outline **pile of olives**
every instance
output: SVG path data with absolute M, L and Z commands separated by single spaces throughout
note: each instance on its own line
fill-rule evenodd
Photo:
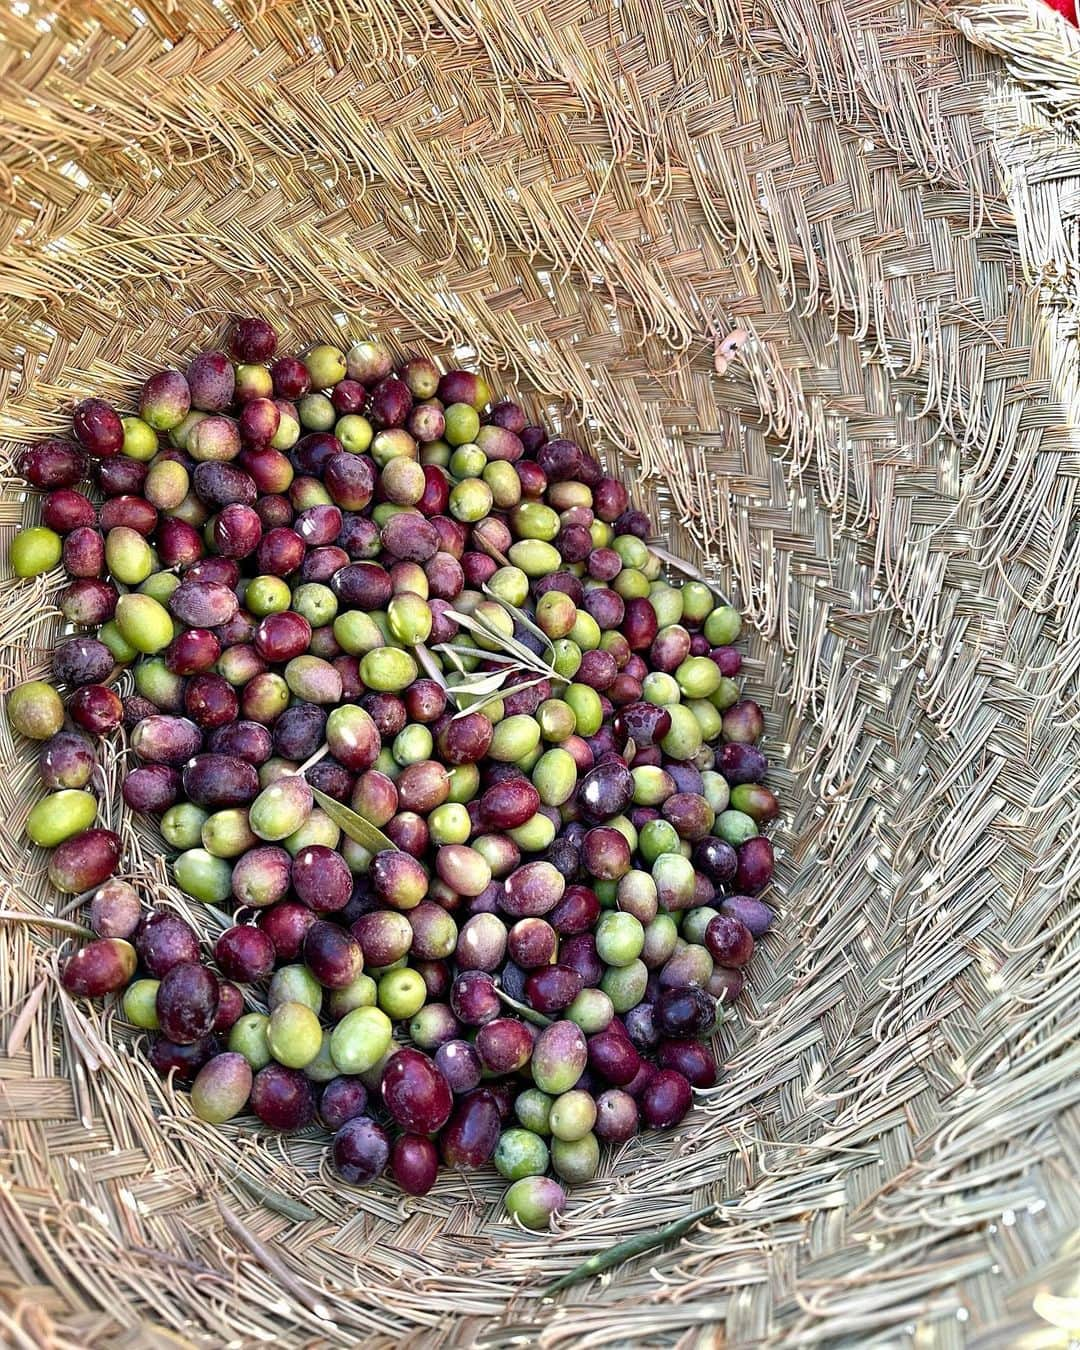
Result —
M 722 1005 L 738 999 L 756 940 L 771 924 L 772 847 L 761 831 L 779 812 L 765 779 L 762 709 L 739 692 L 741 616 L 700 581 L 671 584 L 624 487 L 570 439 L 550 437 L 512 401 L 494 402 L 482 377 L 415 357 L 398 366 L 376 340 L 278 357 L 276 332 L 260 317 L 234 326 L 230 352 L 213 349 L 147 379 L 134 412 L 91 398 L 74 408 L 73 439 L 48 439 L 25 450 L 20 470 L 43 498 L 40 523 L 14 536 L 10 566 L 23 578 L 63 566 L 70 579 L 57 602 L 70 632 L 53 653 L 54 682 L 19 685 L 6 700 L 13 730 L 39 742 L 43 796 L 26 821 L 30 841 L 50 850 L 49 879 L 60 892 L 85 899 L 96 938 L 65 962 L 62 982 L 74 996 L 120 995 L 125 1018 L 149 1033 L 152 1064 L 189 1088 L 192 1110 L 218 1124 L 247 1112 L 277 1131 L 325 1127 L 337 1173 L 358 1185 L 388 1171 L 408 1193 L 426 1193 L 440 1171 L 492 1164 L 510 1184 L 505 1205 L 522 1224 L 543 1228 L 566 1201 L 562 1185 L 595 1177 L 603 1148 L 678 1122 L 719 1073 L 711 1043 Z M 98 823 L 97 740 L 113 735 L 126 745 L 125 806 L 157 820 L 180 891 L 234 915 L 209 952 L 185 919 L 165 907 L 151 911 L 123 873 L 121 836 Z

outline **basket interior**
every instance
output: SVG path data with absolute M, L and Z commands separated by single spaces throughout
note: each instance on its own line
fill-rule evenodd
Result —
M 1076 737 L 1057 712 L 1076 679 L 1075 437 L 1037 295 L 1020 276 L 1015 230 L 982 114 L 996 65 L 916 7 L 680 5 L 438 7 L 318 4 L 137 9 L 93 0 L 62 16 L 8 13 L 0 160 L 0 432 L 7 465 L 23 440 L 66 426 L 64 405 L 91 391 L 129 403 L 144 375 L 221 333 L 229 314 L 264 311 L 292 341 L 365 334 L 481 366 L 548 420 L 573 430 L 630 483 L 671 547 L 715 575 L 752 620 L 746 688 L 767 708 L 771 779 L 787 810 L 777 830 L 779 924 L 758 950 L 742 1010 L 723 1032 L 726 1076 L 676 1132 L 632 1140 L 573 1201 L 556 1234 L 527 1236 L 505 1221 L 494 1174 L 444 1178 L 418 1203 L 385 1186 L 350 1191 L 322 1170 L 324 1138 L 261 1139 L 246 1125 L 206 1128 L 156 1080 L 123 1025 L 57 993 L 52 931 L 0 924 L 0 1004 L 12 1053 L 0 1062 L 0 1116 L 9 1134 L 0 1311 L 26 1333 L 120 1346 L 171 1333 L 199 1346 L 262 1340 L 472 1344 L 620 1342 L 686 1344 L 721 1322 L 732 1344 L 964 1335 L 1029 1325 L 1033 1252 L 1045 1264 L 1069 1224 L 1057 1174 L 1066 1146 L 1057 1065 L 1069 995 L 1062 962 Z M 32 759 L 0 721 L 3 909 L 55 913 L 40 855 L 21 831 L 37 792 Z M 730 1208 L 681 1246 L 564 1295 L 558 1315 L 535 1292 L 592 1251 L 717 1199 Z M 49 669 L 57 576 L 5 585 L 0 596 L 0 667 L 4 688 Z M 132 868 L 164 903 L 180 907 L 154 834 L 123 820 Z M 36 507 L 9 478 L 0 507 L 0 545 Z M 714 346 L 735 325 L 754 335 L 743 356 L 718 378 Z M 280 1210 L 282 1194 L 316 1213 L 302 1222 Z

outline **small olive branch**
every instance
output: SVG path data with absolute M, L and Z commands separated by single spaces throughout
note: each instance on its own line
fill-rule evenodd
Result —
M 447 610 L 447 617 L 488 646 L 484 648 L 457 644 L 440 644 L 434 650 L 444 655 L 464 678 L 454 685 L 443 683 L 457 707 L 456 718 L 481 709 L 500 698 L 510 678 L 523 675 L 531 678 L 515 681 L 514 687 L 520 689 L 533 687 L 545 681 L 555 681 L 565 684 L 570 682 L 555 670 L 550 660 L 534 652 L 518 639 L 505 633 L 482 615 L 469 615 L 456 610 Z M 545 648 L 545 653 L 553 655 L 554 649 L 550 639 L 528 614 L 496 596 L 485 586 L 485 592 L 520 626 L 535 635 Z M 498 669 L 477 674 L 466 671 L 462 656 L 477 658 L 496 665 Z

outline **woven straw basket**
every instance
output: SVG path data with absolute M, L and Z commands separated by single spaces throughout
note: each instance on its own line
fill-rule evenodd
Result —
M 324 1170 L 322 1138 L 259 1138 L 246 1124 L 207 1128 L 155 1077 L 123 1020 L 58 992 L 55 953 L 68 934 L 33 919 L 60 911 L 22 827 L 39 788 L 25 747 L 0 725 L 0 1115 L 7 1135 L 0 1189 L 0 1340 L 17 1347 L 299 1346 L 1064 1346 L 1080 1321 L 1071 1237 L 1080 1224 L 1076 940 L 1080 627 L 1077 394 L 1080 43 L 1050 12 L 1018 5 L 922 6 L 810 0 L 621 0 L 429 0 L 73 1 L 60 9 L 21 0 L 0 13 L 0 459 L 6 467 L 0 545 L 35 511 L 9 470 L 19 443 L 66 425 L 65 407 L 89 391 L 128 401 L 147 372 L 220 335 L 234 312 L 265 311 L 296 341 L 380 331 L 399 348 L 457 354 L 598 449 L 660 523 L 669 547 L 715 575 L 751 617 L 748 688 L 767 708 L 774 785 L 783 798 L 776 929 L 762 944 L 744 1002 L 724 1033 L 725 1079 L 674 1133 L 639 1137 L 617 1152 L 549 1235 L 528 1235 L 506 1220 L 495 1175 L 445 1176 L 422 1202 L 387 1187 L 343 1188 Z M 2 688 L 49 669 L 57 572 L 0 593 Z M 678 1244 L 544 1303 L 538 1289 L 586 1255 L 713 1200 L 726 1207 Z M 183 909 L 155 839 L 113 805 L 131 868 L 159 902 Z M 714 370 L 715 344 L 736 325 L 753 339 L 723 376 Z

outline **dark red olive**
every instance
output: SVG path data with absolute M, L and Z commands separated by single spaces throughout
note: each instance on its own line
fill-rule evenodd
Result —
M 498 1103 L 490 1091 L 480 1089 L 462 1096 L 442 1133 L 440 1141 L 443 1160 L 447 1166 L 457 1169 L 470 1169 L 482 1166 L 493 1154 L 500 1134 L 501 1118 Z
M 639 1104 L 643 1122 L 647 1128 L 660 1129 L 669 1128 L 683 1119 L 692 1104 L 691 1084 L 683 1075 L 675 1070 L 661 1069 L 653 1074 L 643 1092 Z

